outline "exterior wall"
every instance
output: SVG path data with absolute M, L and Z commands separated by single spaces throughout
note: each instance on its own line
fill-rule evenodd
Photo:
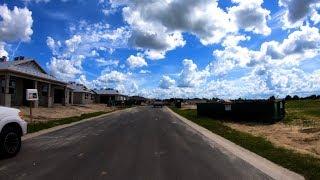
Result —
M 48 105 L 48 96 L 49 96 L 48 92 L 49 84 L 40 82 L 38 82 L 38 86 L 37 86 L 39 97 L 39 106 L 42 106 L 47 107 Z
M 5 76 L 4 75 L 0 75 L 0 105 L 4 106 L 5 102 L 4 100 L 5 98 L 4 89 L 5 91 Z
M 15 90 L 13 94 L 11 94 L 11 106 L 22 106 L 23 104 L 23 80 L 20 78 L 15 77 L 11 76 L 10 78 L 10 82 L 11 81 L 15 82 Z
M 38 89 L 39 97 L 39 101 L 34 103 L 34 107 L 42 106 L 47 107 L 52 107 L 54 100 L 54 88 L 61 89 L 64 93 L 62 96 L 62 100 L 61 104 L 64 105 L 69 104 L 69 96 L 66 86 L 55 84 L 54 86 L 51 82 L 47 81 L 26 76 L 21 76 L 23 75 L 7 72 L 0 72 L 0 105 L 5 106 L 23 106 L 27 105 L 25 99 L 25 92 L 24 92 L 26 88 L 31 88 Z M 42 88 L 45 86 L 47 88 Z M 4 85 L 4 87 L 1 86 Z
M 83 93 L 76 92 L 72 93 L 74 94 L 73 97 L 73 103 L 76 104 L 82 104 L 83 102 Z
M 87 92 L 84 99 L 84 103 L 86 104 L 90 104 L 94 103 L 95 99 L 95 98 L 94 94 L 88 93 Z
M 52 107 L 53 105 L 53 94 L 52 85 L 50 84 L 48 84 L 48 102 L 47 107 Z
M 74 104 L 91 104 L 95 102 L 95 97 L 94 95 L 90 93 L 78 92 L 74 92 L 73 99 Z M 87 97 L 86 95 L 87 93 Z
M 95 98 L 94 102 L 97 103 L 101 103 L 101 100 L 100 95 L 96 94 L 95 97 Z
M 0 105 L 3 106 L 5 105 L 5 100 L 4 102 L 5 96 L 5 94 L 4 93 L 0 93 Z

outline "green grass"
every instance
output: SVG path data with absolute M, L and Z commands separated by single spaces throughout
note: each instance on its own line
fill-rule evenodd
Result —
M 286 116 L 284 120 L 285 124 L 286 123 L 297 125 L 308 126 L 306 127 L 313 126 L 320 126 L 320 101 L 318 100 L 289 100 L 291 101 L 286 101 Z
M 91 113 L 83 114 L 80 116 L 76 116 L 59 119 L 51 121 L 45 122 L 28 123 L 28 133 L 31 133 L 36 132 L 41 130 L 46 129 L 60 125 L 67 124 L 85 119 L 98 116 L 103 114 L 107 114 L 109 112 L 100 111 L 99 112 L 95 112 Z
M 310 155 L 302 154 L 297 152 L 273 145 L 271 142 L 262 137 L 253 136 L 253 135 L 235 130 L 225 125 L 220 121 L 209 118 L 202 117 L 198 117 L 196 110 L 183 110 L 172 108 L 175 112 L 213 132 L 251 151 L 273 162 L 282 166 L 298 173 L 302 175 L 307 179 L 320 179 L 320 159 L 314 157 Z

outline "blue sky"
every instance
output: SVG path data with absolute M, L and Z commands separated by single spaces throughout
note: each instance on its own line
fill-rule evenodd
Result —
M 91 1 L 79 0 L 0 0 L 0 9 L 4 12 L 0 16 L 0 54 L 11 57 L 19 55 L 34 58 L 51 74 L 64 81 L 75 81 L 93 88 L 115 88 L 126 94 L 162 98 L 176 97 L 237 98 L 264 98 L 274 95 L 280 97 L 297 94 L 303 96 L 320 93 L 320 36 L 319 32 L 320 16 L 320 4 L 318 0 L 281 0 L 277 1 L 257 0 L 167 0 L 160 1 L 152 0 L 96 0 Z

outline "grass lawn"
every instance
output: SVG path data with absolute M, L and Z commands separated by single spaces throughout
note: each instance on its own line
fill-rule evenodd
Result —
M 60 125 L 67 124 L 85 119 L 98 116 L 100 115 L 109 113 L 110 112 L 98 111 L 100 112 L 95 112 L 91 113 L 83 114 L 80 116 L 76 116 L 64 118 L 52 121 L 44 122 L 28 123 L 28 133 L 31 133 L 36 132 L 41 130 L 50 128 L 56 126 Z
M 286 105 L 285 103 L 287 113 L 284 122 L 296 125 L 309 126 L 320 126 L 320 101 L 318 100 L 289 100 L 291 101 L 286 101 Z
M 181 115 L 199 125 L 204 127 L 209 130 L 249 150 L 273 162 L 291 170 L 298 173 L 302 175 L 307 179 L 320 179 L 320 159 L 314 157 L 310 155 L 303 154 L 295 152 L 296 151 L 286 149 L 281 147 L 277 147 L 263 137 L 254 136 L 248 133 L 241 132 L 233 129 L 225 125 L 220 121 L 215 120 L 210 118 L 200 117 L 197 116 L 197 110 L 183 110 L 172 108 L 175 112 Z

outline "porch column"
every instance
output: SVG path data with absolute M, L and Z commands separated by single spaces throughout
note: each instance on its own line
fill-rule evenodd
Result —
M 74 93 L 72 89 L 71 91 L 71 104 L 73 105 L 74 104 L 73 102 L 74 98 L 73 100 L 74 96 Z
M 6 74 L 5 77 L 5 85 L 4 100 L 4 106 L 10 107 L 11 105 L 11 94 L 9 94 L 9 87 L 10 79 L 10 75 Z
M 62 104 L 63 105 L 65 106 L 68 105 L 67 98 L 67 87 L 64 87 L 64 98 Z
M 35 101 L 33 103 L 34 108 L 38 108 L 39 104 L 39 100 Z M 37 89 L 38 89 L 38 82 L 36 81 L 34 81 L 34 87 L 32 88 Z M 38 92 L 38 96 L 39 98 L 39 93 L 41 92 Z
M 51 90 L 52 92 L 51 88 L 51 84 L 49 82 L 48 87 L 48 106 L 49 108 L 52 107 L 52 97 Z

